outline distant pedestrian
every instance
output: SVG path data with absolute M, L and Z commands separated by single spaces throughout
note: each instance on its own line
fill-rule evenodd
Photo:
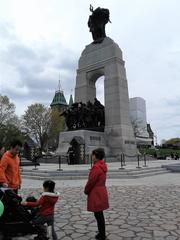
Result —
M 170 156 L 171 154 L 171 159 L 174 159 L 174 153 L 172 151 L 171 153 Z
M 178 160 L 179 159 L 179 155 L 176 151 L 175 158 L 175 160 Z
M 154 154 L 153 154 L 155 159 L 157 159 L 157 154 L 155 150 Z
M 36 216 L 35 217 L 32 221 L 34 223 L 38 230 L 38 236 L 35 237 L 34 240 L 44 240 L 49 239 L 47 236 L 47 231 L 45 226 L 43 225 L 47 224 L 51 229 L 51 233 L 50 239 L 57 240 L 57 236 L 55 231 L 54 228 L 54 209 L 59 197 L 59 193 L 55 192 L 55 182 L 51 180 L 45 180 L 43 184 L 43 189 L 44 191 L 39 199 L 40 200 L 30 202 L 30 201 L 20 203 L 24 206 L 27 206 L 35 208 L 39 207 L 39 209 Z
M 5 149 L 1 143 L 0 144 L 0 161 L 5 151 Z
M 0 164 L 0 184 L 6 187 L 12 188 L 17 194 L 19 187 L 20 189 L 21 181 L 20 170 L 19 166 L 20 162 L 19 155 L 18 157 L 22 145 L 21 141 L 17 140 L 13 140 L 10 144 L 10 147 L 8 151 L 4 153 L 1 159 Z
M 104 149 L 99 148 L 92 151 L 92 156 L 93 166 L 89 174 L 89 177 L 85 187 L 84 192 L 88 196 L 87 203 L 87 210 L 93 212 L 97 222 L 98 230 L 98 234 L 94 237 L 97 239 L 102 240 L 106 240 L 105 221 L 103 211 L 109 208 L 108 197 L 106 186 L 105 187 L 106 179 L 107 167 L 103 159 L 104 159 L 105 156 Z

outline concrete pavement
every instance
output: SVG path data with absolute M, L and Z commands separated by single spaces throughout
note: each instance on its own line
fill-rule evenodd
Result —
M 180 174 L 172 173 L 168 173 L 168 174 L 138 179 L 108 179 L 107 184 L 109 193 L 110 207 L 105 213 L 107 234 L 109 240 L 145 240 L 149 239 L 162 240 L 173 240 L 180 239 Z M 76 239 L 81 240 L 90 240 L 94 239 L 97 229 L 95 220 L 93 214 L 86 211 L 86 197 L 83 192 L 83 188 L 86 181 L 84 180 L 67 180 L 65 181 L 56 181 L 56 185 L 57 189 L 60 193 L 60 199 L 56 207 L 55 214 L 56 229 L 59 239 L 66 240 L 72 240 Z M 42 181 L 23 179 L 22 189 L 20 192 L 24 197 L 31 193 L 38 197 L 41 190 Z M 28 240 L 33 239 L 33 236 L 28 236 L 21 238 L 16 238 L 16 240 Z

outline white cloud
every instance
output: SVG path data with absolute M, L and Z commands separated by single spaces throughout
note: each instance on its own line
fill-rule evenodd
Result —
M 22 114 L 25 107 L 33 102 L 38 101 L 47 104 L 51 102 L 54 92 L 57 87 L 59 72 L 61 76 L 62 86 L 68 98 L 71 90 L 75 86 L 76 70 L 79 56 L 84 47 L 91 42 L 91 34 L 88 32 L 87 23 L 89 13 L 89 3 L 91 3 L 96 7 L 100 6 L 109 8 L 112 24 L 108 24 L 106 29 L 107 35 L 114 39 L 119 45 L 123 52 L 124 58 L 126 65 L 130 96 L 140 96 L 146 99 L 147 107 L 148 119 L 151 123 L 153 129 L 159 134 L 159 139 L 179 136 L 180 129 L 178 124 L 180 111 L 178 98 L 179 100 L 180 58 L 180 17 L 179 13 L 180 3 L 178 0 L 145 0 L 119 0 L 98 0 L 88 1 L 80 0 L 76 1 L 72 0 L 64 1 L 33 0 L 29 1 L 25 0 L 10 0 L 0 1 L 0 89 L 3 94 L 7 94 L 16 104 L 18 113 Z M 104 93 L 100 82 L 97 91 L 101 98 Z

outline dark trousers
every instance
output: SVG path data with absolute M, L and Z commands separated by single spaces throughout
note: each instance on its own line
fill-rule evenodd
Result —
M 51 228 L 52 236 L 51 236 L 53 240 L 57 240 L 57 236 L 55 231 L 54 228 L 54 216 L 52 215 L 48 215 L 50 216 L 38 216 L 33 219 L 33 222 L 37 228 L 38 232 L 38 236 L 42 238 L 46 239 L 47 235 L 47 227 L 46 229 L 45 224 L 52 227 Z
M 102 240 L 105 239 L 105 234 L 106 236 L 105 231 L 105 221 L 103 211 L 99 211 L 101 212 L 94 212 L 94 215 L 96 219 L 99 233 L 99 237 L 100 236 Z
M 13 190 L 17 195 L 18 193 L 18 189 L 13 189 Z

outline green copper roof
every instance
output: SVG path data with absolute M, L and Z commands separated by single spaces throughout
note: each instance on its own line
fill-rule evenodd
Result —
M 51 108 L 53 106 L 59 106 L 57 105 L 63 106 L 61 105 L 66 106 L 67 106 L 67 103 L 65 98 L 64 95 L 63 91 L 59 90 L 55 92 L 55 95 L 51 104 L 50 103 Z
M 70 107 L 73 103 L 73 101 L 72 94 L 70 96 L 69 105 Z

